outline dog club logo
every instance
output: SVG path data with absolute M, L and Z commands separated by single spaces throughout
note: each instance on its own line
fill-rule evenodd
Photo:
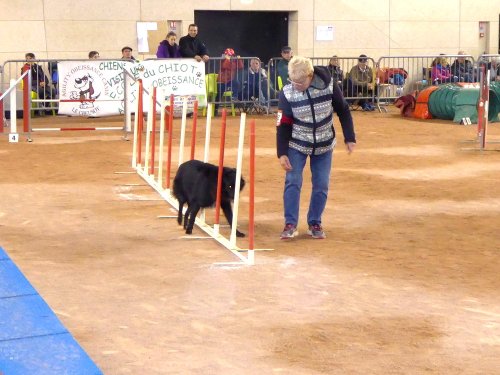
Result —
M 81 102 L 79 106 L 80 109 L 90 109 L 94 108 L 94 101 L 100 96 L 100 92 L 98 92 L 94 86 L 94 77 L 89 73 L 82 76 L 74 78 L 73 86 L 76 90 L 70 92 L 70 99 L 75 100 L 80 100 Z

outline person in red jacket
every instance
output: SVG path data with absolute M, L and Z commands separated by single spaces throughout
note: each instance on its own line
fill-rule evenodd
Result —
M 221 102 L 221 99 L 224 92 L 228 91 L 232 91 L 232 101 L 236 101 L 240 92 L 241 84 L 237 79 L 238 73 L 243 71 L 243 62 L 239 56 L 235 56 L 235 52 L 232 48 L 228 48 L 223 52 L 219 73 L 217 79 L 217 102 Z M 217 112 L 217 105 L 216 110 Z

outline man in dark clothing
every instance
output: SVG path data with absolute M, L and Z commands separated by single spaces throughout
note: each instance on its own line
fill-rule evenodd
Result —
M 121 53 L 122 51 L 122 55 L 121 59 L 123 60 L 127 60 L 133 62 L 138 61 L 133 57 L 132 52 L 132 48 L 127 46 L 126 46 L 122 48 Z
M 31 81 L 31 90 L 36 93 L 38 99 L 51 99 L 55 98 L 55 90 L 52 88 L 49 80 L 41 66 L 32 61 L 36 59 L 34 53 L 26 53 L 25 55 L 26 63 L 22 69 L 21 73 L 23 73 L 26 69 L 30 69 Z M 51 103 L 47 102 L 43 104 L 45 108 L 49 108 Z M 39 114 L 45 114 L 42 110 Z
M 322 227 L 321 217 L 325 207 L 328 194 L 333 150 L 336 143 L 335 130 L 333 126 L 333 113 L 336 112 L 340 120 L 347 152 L 351 153 L 354 149 L 356 141 L 352 118 L 347 104 L 337 83 L 332 81 L 331 75 L 326 67 L 313 67 L 311 60 L 304 57 L 296 56 L 289 62 L 289 84 L 285 85 L 279 95 L 277 127 L 277 153 L 281 166 L 286 172 L 283 200 L 284 206 L 285 226 L 280 237 L 284 240 L 294 238 L 298 233 L 297 228 L 304 167 L 308 157 L 310 162 L 312 189 L 307 217 L 308 233 L 312 238 L 321 239 L 326 237 Z
M 450 68 L 451 74 L 457 77 L 459 82 L 475 82 L 474 72 L 474 68 L 472 62 L 464 57 L 458 57 L 453 63 Z M 465 51 L 459 51 L 457 55 L 465 55 Z
M 207 48 L 203 42 L 197 37 L 198 32 L 198 28 L 196 24 L 190 24 L 188 28 L 188 35 L 182 37 L 179 41 L 179 48 L 181 56 L 189 58 L 195 58 L 199 63 L 200 61 L 207 62 L 209 59 L 208 52 Z

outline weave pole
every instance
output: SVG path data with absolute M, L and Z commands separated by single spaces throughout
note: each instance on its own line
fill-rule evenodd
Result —
M 165 136 L 165 131 L 168 131 L 168 122 L 166 101 L 161 102 L 160 131 L 160 135 L 158 149 L 158 182 L 161 188 L 163 188 L 163 163 Z
M 187 107 L 187 100 L 186 98 L 183 100 L 182 111 L 181 127 L 180 134 L 180 141 L 179 150 L 178 165 L 180 166 L 184 161 L 184 153 L 185 135 L 186 129 Z
M 209 160 L 210 142 L 211 128 L 212 112 L 212 108 L 213 104 L 208 102 L 207 109 L 206 125 L 205 140 L 204 153 L 204 157 L 203 161 L 207 163 Z
M 192 137 L 191 135 L 191 147 L 190 160 L 193 160 L 195 155 L 196 138 L 197 122 L 198 103 L 197 99 L 194 103 L 193 112 Z
M 150 168 L 150 174 L 154 176 L 154 169 L 155 153 L 156 131 L 156 106 L 157 88 L 153 86 L 152 93 L 152 101 L 151 99 L 152 105 L 151 104 L 152 109 L 151 118 L 152 118 L 151 123 L 152 123 L 151 136 L 151 145 Z
M 143 124 L 144 120 L 143 115 L 143 83 L 141 79 L 138 80 L 138 110 L 135 115 L 138 116 L 137 144 L 137 159 L 136 164 L 140 166 L 142 159 L 141 151 L 142 149 L 142 140 Z
M 225 139 L 226 129 L 226 117 L 227 115 L 225 107 L 222 111 L 221 133 L 220 140 L 219 153 L 218 176 L 217 184 L 216 203 L 215 208 L 214 231 L 217 236 L 219 234 L 220 220 L 220 212 L 222 185 L 222 180 L 224 160 Z
M 249 226 L 248 230 L 249 242 L 248 257 L 248 261 L 251 265 L 255 264 L 254 246 L 255 228 L 255 223 L 254 221 L 255 213 L 255 149 L 256 145 L 255 120 L 250 121 L 250 140 L 249 145 L 250 149 L 249 166 Z
M 156 116 L 155 110 L 156 104 L 152 99 L 153 96 L 151 92 L 150 99 L 148 109 L 146 129 L 146 136 L 144 162 L 144 166 L 145 172 L 149 171 L 150 164 L 151 158 L 150 151 L 151 153 L 151 142 L 152 134 L 153 120 Z
M 242 164 L 244 145 L 245 132 L 246 120 L 246 113 L 242 113 L 240 117 L 240 123 L 238 143 L 237 158 L 236 174 L 235 189 L 233 209 L 233 218 L 231 227 L 230 242 L 232 246 L 236 246 L 236 240 L 237 220 L 239 209 L 239 203 L 241 180 L 241 174 Z
M 174 97 L 172 94 L 170 97 L 170 105 L 169 109 L 170 109 L 168 121 L 168 137 L 166 169 L 166 188 L 170 190 L 170 183 L 171 165 L 172 147 L 173 135 L 172 137 L 173 129 L 173 125 L 174 103 Z

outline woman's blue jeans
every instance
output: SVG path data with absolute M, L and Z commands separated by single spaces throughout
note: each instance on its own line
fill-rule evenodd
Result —
M 312 177 L 312 189 L 307 217 L 307 221 L 308 225 L 321 224 L 321 217 L 325 207 L 328 194 L 333 151 L 330 151 L 320 155 L 310 155 L 310 166 Z M 293 169 L 286 173 L 284 193 L 283 197 L 284 203 L 285 224 L 298 224 L 300 197 L 303 179 L 303 171 L 308 155 L 302 153 L 294 149 L 288 149 L 288 157 Z

